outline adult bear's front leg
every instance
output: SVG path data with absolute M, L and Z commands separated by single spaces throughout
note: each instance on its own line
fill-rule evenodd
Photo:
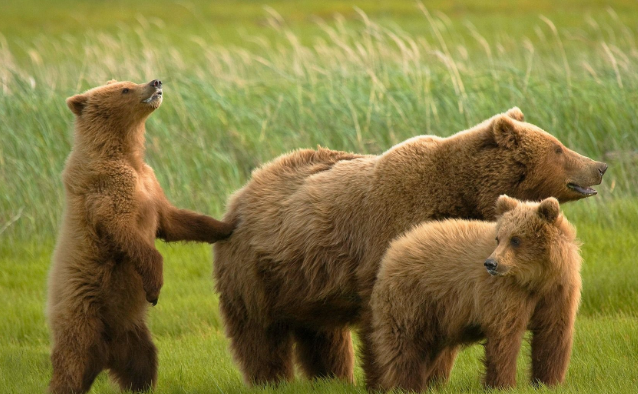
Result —
M 453 346 L 443 349 L 434 361 L 428 373 L 428 376 L 426 382 L 426 387 L 430 387 L 439 384 L 446 383 L 449 379 L 453 367 L 459 350 L 459 346 Z

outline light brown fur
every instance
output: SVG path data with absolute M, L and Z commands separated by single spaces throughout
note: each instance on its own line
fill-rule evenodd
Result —
M 310 349 L 296 357 L 308 377 L 333 376 L 353 381 L 353 356 L 348 325 L 360 322 L 364 367 L 368 381 L 373 385 L 376 376 L 368 348 L 369 298 L 381 259 L 390 241 L 413 226 L 424 221 L 444 218 L 491 219 L 495 217 L 494 204 L 499 195 L 508 194 L 521 199 L 536 200 L 555 195 L 562 202 L 586 197 L 566 186 L 572 182 L 584 187 L 600 183 L 606 165 L 584 157 L 564 147 L 555 137 L 524 121 L 521 111 L 514 107 L 505 114 L 497 115 L 474 127 L 447 138 L 427 136 L 413 138 L 378 156 L 367 156 L 327 150 L 300 150 L 282 156 L 254 172 L 251 180 L 231 197 L 225 220 L 239 224 L 233 236 L 214 246 L 216 287 L 220 295 L 220 305 L 233 353 L 248 383 L 270 382 L 292 377 L 292 343 L 297 341 L 297 349 Z M 300 327 L 314 336 L 295 334 Z
M 231 234 L 233 226 L 203 215 L 173 207 L 166 198 L 151 168 L 144 163 L 145 119 L 162 103 L 161 82 L 155 80 L 147 84 L 114 81 L 68 99 L 66 103 L 76 116 L 73 150 L 67 160 L 63 175 L 66 197 L 66 206 L 50 273 L 47 312 L 53 345 L 52 354 L 53 374 L 48 391 L 58 394 L 87 392 L 98 373 L 107 367 L 122 389 L 145 390 L 155 385 L 157 371 L 157 353 L 145 321 L 148 302 L 156 304 L 163 282 L 162 257 L 153 244 L 157 236 L 167 241 L 197 241 L 214 242 Z
M 507 388 L 516 385 L 516 360 L 525 331 L 529 329 L 533 332 L 532 347 L 532 381 L 552 386 L 564 380 L 570 357 L 575 318 L 580 298 L 581 282 L 579 271 L 581 262 L 574 229 L 560 213 L 557 200 L 551 198 L 539 203 L 525 203 L 503 196 L 498 201 L 498 211 L 502 216 L 495 222 L 452 220 L 423 223 L 391 243 L 383 260 L 371 297 L 372 319 L 372 347 L 379 376 L 377 388 L 421 391 L 450 374 L 454 359 L 449 359 L 461 346 L 485 339 L 485 387 Z M 444 368 L 440 364 L 442 360 L 448 360 Z

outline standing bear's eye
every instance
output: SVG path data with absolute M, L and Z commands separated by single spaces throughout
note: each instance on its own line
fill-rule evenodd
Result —
M 129 89 L 128 88 L 124 88 L 122 91 L 123 94 L 125 94 L 129 92 Z
M 558 154 L 562 154 L 563 152 L 563 151 L 562 147 L 557 145 L 555 148 L 555 153 Z
M 513 247 L 517 247 L 520 246 L 521 242 L 520 238 L 515 236 L 510 239 L 510 243 Z

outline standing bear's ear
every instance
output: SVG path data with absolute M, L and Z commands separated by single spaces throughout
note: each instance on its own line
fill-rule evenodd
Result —
M 539 204 L 538 209 L 538 213 L 541 218 L 546 220 L 551 223 L 555 222 L 559 215 L 560 211 L 559 203 L 557 199 L 553 197 L 545 199 Z
M 79 94 L 71 97 L 67 98 L 66 103 L 69 108 L 76 116 L 80 116 L 86 105 L 89 98 L 84 94 Z
M 513 107 L 506 112 L 506 115 L 515 120 L 522 122 L 524 121 L 524 115 L 521 110 L 517 107 Z
M 498 199 L 496 205 L 496 212 L 498 216 L 503 214 L 514 209 L 518 205 L 519 201 L 506 195 L 501 195 Z
M 514 149 L 519 145 L 521 138 L 521 130 L 514 119 L 504 114 L 496 116 L 492 123 L 493 133 L 495 141 L 499 146 L 509 149 Z
M 119 82 L 118 81 L 114 79 L 112 79 L 108 81 L 107 80 L 106 85 L 107 85 L 115 83 Z

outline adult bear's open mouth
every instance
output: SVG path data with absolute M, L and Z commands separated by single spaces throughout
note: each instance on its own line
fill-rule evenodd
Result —
M 567 187 L 577 192 L 586 196 L 596 195 L 597 191 L 594 189 L 590 187 L 585 187 L 578 185 L 574 183 L 569 183 L 568 182 Z

